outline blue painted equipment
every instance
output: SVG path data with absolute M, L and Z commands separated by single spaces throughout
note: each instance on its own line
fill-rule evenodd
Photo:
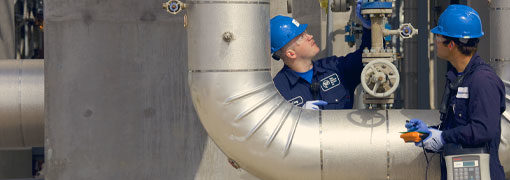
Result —
M 392 7 L 392 2 L 383 2 L 379 1 L 369 2 L 365 0 L 362 4 L 361 9 L 391 9 Z

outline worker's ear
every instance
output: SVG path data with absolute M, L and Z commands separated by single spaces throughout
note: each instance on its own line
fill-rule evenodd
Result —
M 296 58 L 296 54 L 294 50 L 290 49 L 286 51 L 286 56 L 291 59 L 292 59 Z
M 455 45 L 454 41 L 450 41 L 449 45 L 448 43 L 448 47 L 450 50 L 454 50 L 452 49 L 456 46 Z

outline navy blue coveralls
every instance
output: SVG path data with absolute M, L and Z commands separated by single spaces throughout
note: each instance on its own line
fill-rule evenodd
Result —
M 347 54 L 345 57 L 341 57 L 333 56 L 314 61 L 313 64 L 313 74 L 312 83 L 310 83 L 296 74 L 297 73 L 285 65 L 277 74 L 273 80 L 277 89 L 284 98 L 293 104 L 302 107 L 307 101 L 318 100 L 323 100 L 329 103 L 320 109 L 349 109 L 353 107 L 353 101 L 354 91 L 356 87 L 360 82 L 360 76 L 363 68 L 362 57 L 363 49 L 366 47 L 370 47 L 371 41 L 370 30 L 363 28 L 362 43 L 359 49 L 352 53 Z M 317 84 L 315 90 L 311 88 L 313 83 Z
M 439 129 L 443 131 L 442 136 L 446 143 L 451 143 L 460 144 L 464 147 L 483 147 L 488 145 L 490 156 L 490 171 L 491 179 L 496 180 L 501 180 L 505 179 L 504 170 L 500 163 L 498 153 L 501 134 L 501 115 L 505 110 L 505 88 L 503 83 L 490 66 L 485 63 L 481 57 L 475 54 L 471 59 L 464 71 L 465 74 L 463 82 L 455 89 L 450 90 L 449 100 L 447 113 L 441 115 L 442 122 Z M 450 88 L 448 83 L 457 81 L 457 72 L 455 68 L 451 67 L 447 73 L 447 88 Z M 447 180 L 445 161 L 441 161 L 442 180 Z

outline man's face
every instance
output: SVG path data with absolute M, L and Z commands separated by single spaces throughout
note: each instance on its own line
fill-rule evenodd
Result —
M 447 40 L 441 35 L 437 34 L 435 34 L 435 44 L 437 56 L 443 59 L 448 59 L 449 54 L 449 50 L 448 45 L 444 45 L 443 42 Z
M 295 38 L 293 43 L 289 48 L 289 49 L 293 49 L 296 54 L 298 58 L 308 59 L 312 59 L 314 57 L 318 54 L 320 50 L 316 43 L 315 42 L 312 35 L 308 34 L 306 31 L 301 34 Z

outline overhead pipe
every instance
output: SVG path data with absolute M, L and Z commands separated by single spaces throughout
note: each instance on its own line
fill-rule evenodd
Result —
M 41 147 L 43 147 L 44 141 L 44 65 L 43 60 L 0 60 L 0 89 L 3 93 L 0 93 L 0 148 Z
M 196 0 L 187 2 L 187 12 L 189 85 L 194 106 L 199 117 L 208 134 L 226 155 L 232 159 L 232 163 L 263 179 L 405 179 L 425 172 L 425 160 L 420 149 L 411 144 L 404 144 L 398 136 L 398 132 L 404 129 L 405 119 L 413 117 L 423 117 L 428 124 L 438 124 L 438 111 L 386 110 L 381 111 L 369 110 L 316 111 L 303 109 L 293 105 L 283 98 L 275 87 L 270 74 L 269 39 L 269 0 L 241 0 L 237 1 L 221 0 L 216 1 Z M 438 155 L 432 162 L 428 177 L 439 178 Z M 508 157 L 509 150 L 501 151 L 503 159 Z M 510 166 L 509 161 L 503 161 L 503 165 Z

